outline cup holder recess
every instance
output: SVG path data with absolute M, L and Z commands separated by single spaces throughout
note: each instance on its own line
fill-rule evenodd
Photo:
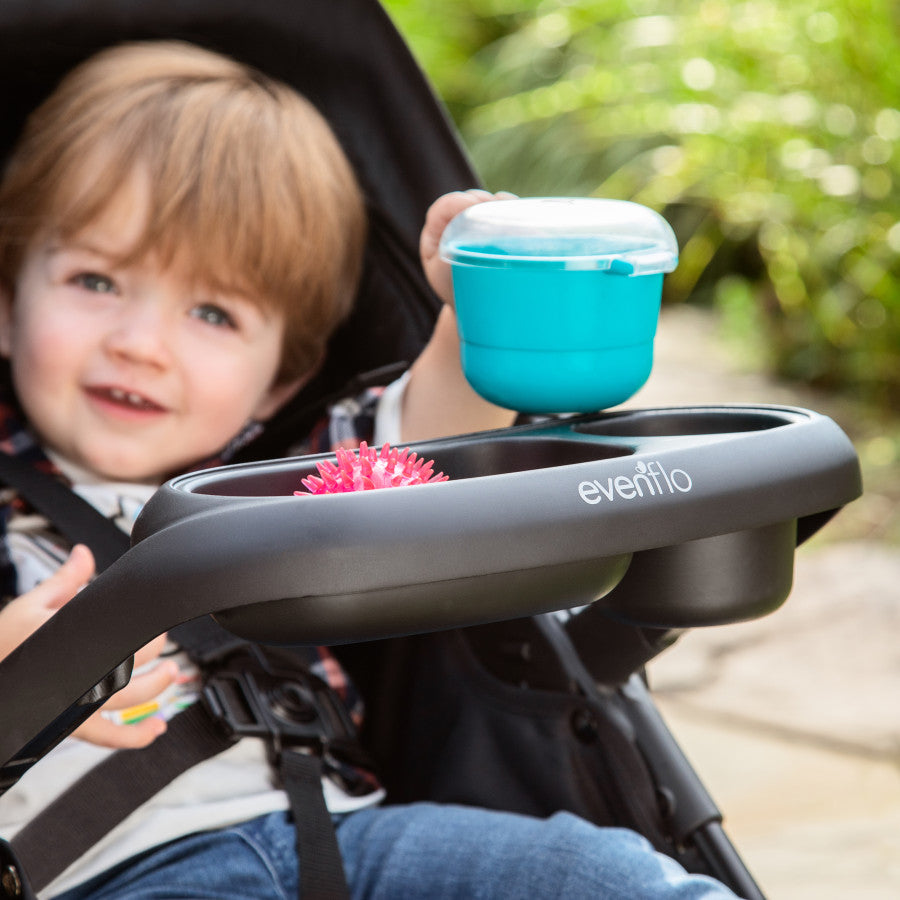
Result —
M 580 433 L 599 436 L 664 437 L 707 436 L 763 431 L 785 426 L 795 419 L 785 410 L 775 412 L 741 408 L 704 410 L 685 408 L 686 409 L 654 410 L 609 414 L 598 420 L 583 422 L 575 426 L 575 430 Z

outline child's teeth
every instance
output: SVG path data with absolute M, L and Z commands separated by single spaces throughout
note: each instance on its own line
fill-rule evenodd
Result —
M 121 389 L 114 388 L 110 390 L 110 394 L 113 399 L 120 402 L 126 402 L 137 407 L 143 405 L 143 400 L 141 396 L 133 392 L 127 392 Z

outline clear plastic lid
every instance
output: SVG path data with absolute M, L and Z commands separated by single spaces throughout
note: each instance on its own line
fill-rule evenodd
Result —
M 678 263 L 677 241 L 669 224 L 655 211 L 634 202 L 594 198 L 523 198 L 485 202 L 468 208 L 454 218 L 445 230 L 440 245 L 440 257 L 452 263 L 489 267 L 537 266 L 573 270 L 596 270 L 625 275 L 642 275 L 672 272 Z

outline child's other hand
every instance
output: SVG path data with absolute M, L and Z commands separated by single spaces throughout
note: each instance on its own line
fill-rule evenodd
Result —
M 494 200 L 513 199 L 515 195 L 505 192 L 493 194 L 484 190 L 475 189 L 462 192 L 455 192 L 443 195 L 432 204 L 428 211 L 420 239 L 420 256 L 425 273 L 431 287 L 444 302 L 453 305 L 450 265 L 440 258 L 439 247 L 441 237 L 446 227 L 453 218 L 467 208 L 480 203 Z
M 0 660 L 7 655 L 47 621 L 53 614 L 73 597 L 94 576 L 95 564 L 91 551 L 85 545 L 75 545 L 65 563 L 56 572 L 32 589 L 9 602 L 0 614 Z
M 126 709 L 151 701 L 173 684 L 178 676 L 178 665 L 172 660 L 164 660 L 141 674 L 133 676 L 129 683 L 112 697 L 74 732 L 75 737 L 98 745 L 121 749 L 128 748 L 138 748 L 146 746 L 166 731 L 166 723 L 160 718 L 152 716 L 135 723 L 117 723 L 101 715 L 103 711 Z M 136 653 L 134 664 L 137 669 L 158 658 L 165 646 L 166 638 L 164 633 Z
M 58 610 L 76 595 L 95 574 L 94 556 L 85 545 L 76 545 L 63 565 L 53 574 L 31 590 L 9 602 L 0 615 L 0 660 L 46 622 Z M 118 725 L 103 718 L 98 710 L 74 732 L 77 737 L 100 745 L 118 748 L 146 746 L 165 731 L 165 723 L 157 719 L 147 719 L 135 725 Z M 137 677 L 108 701 L 104 708 L 115 709 L 135 705 L 156 696 L 172 683 L 177 675 L 177 665 L 168 661 Z M 140 666 L 159 656 L 165 643 L 165 635 L 161 635 L 135 655 L 135 665 Z

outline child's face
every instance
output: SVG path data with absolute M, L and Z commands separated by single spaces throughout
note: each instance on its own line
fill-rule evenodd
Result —
M 297 386 L 273 384 L 279 364 L 284 326 L 283 318 L 240 296 L 224 296 L 195 287 L 174 268 L 163 269 L 152 256 L 124 266 L 114 263 L 139 237 L 147 200 L 138 180 L 121 191 L 106 213 L 71 240 L 38 239 L 26 254 L 11 303 L 0 318 L 0 351 L 10 359 L 17 392 L 29 421 L 50 450 L 106 479 L 156 482 L 218 452 L 252 418 L 266 419 Z

